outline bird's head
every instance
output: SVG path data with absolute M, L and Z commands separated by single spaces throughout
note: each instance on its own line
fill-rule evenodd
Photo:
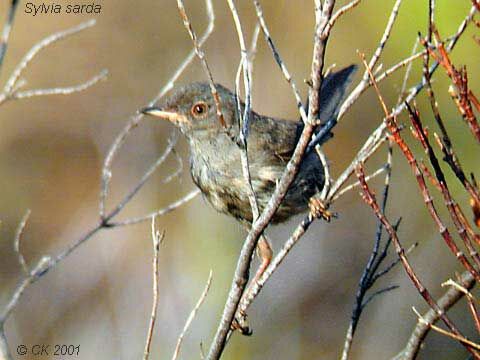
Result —
M 223 125 L 217 114 L 217 108 L 210 88 L 209 83 L 198 82 L 189 84 L 179 89 L 157 106 L 149 107 L 142 110 L 143 114 L 149 115 L 170 121 L 176 126 L 187 136 L 204 132 L 221 131 L 232 127 L 236 120 L 236 109 L 235 95 L 229 90 L 221 85 L 216 84 L 216 88 L 219 96 L 223 118 L 225 123 Z

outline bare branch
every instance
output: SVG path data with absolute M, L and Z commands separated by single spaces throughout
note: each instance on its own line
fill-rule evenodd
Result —
M 473 348 L 477 350 L 480 350 L 480 345 L 469 340 L 464 337 L 445 330 L 433 324 L 428 323 L 426 319 L 424 319 L 420 313 L 413 307 L 412 309 L 417 316 L 420 322 L 421 322 L 428 326 L 439 333 L 446 336 L 458 341 L 463 344 Z
M 422 322 L 418 321 L 409 339 L 405 348 L 393 359 L 398 360 L 411 360 L 416 358 L 423 342 L 431 328 L 426 324 L 433 324 L 439 320 L 440 318 L 436 310 L 430 309 L 422 316 L 427 322 Z M 445 313 L 463 297 L 464 293 L 457 288 L 451 286 L 438 301 L 439 308 Z M 475 283 L 474 277 L 466 270 L 461 276 L 460 283 L 465 289 L 471 289 Z
M 139 181 L 130 192 L 125 195 L 124 197 L 112 211 L 104 218 L 104 222 L 108 223 L 115 216 L 124 208 L 143 186 L 153 174 L 159 166 L 163 164 L 164 162 L 173 151 L 174 147 L 176 144 L 178 138 L 175 134 L 177 133 L 172 133 L 169 139 L 168 144 L 162 155 L 158 158 L 156 162 L 152 164 Z M 165 180 L 169 180 L 171 178 L 170 176 Z
M 165 207 L 148 214 L 138 217 L 130 218 L 125 220 L 110 222 L 108 226 L 113 227 L 131 225 L 147 221 L 154 216 L 161 216 L 171 212 L 181 206 L 185 204 L 196 197 L 196 196 L 200 194 L 200 189 L 194 189 L 184 196 Z
M 346 193 L 360 186 L 361 185 L 359 181 L 357 181 L 343 188 L 333 197 L 331 201 L 334 202 Z M 379 168 L 375 171 L 366 177 L 366 181 L 368 182 L 384 172 L 389 170 L 390 166 L 386 163 L 385 165 Z
M 55 33 L 47 37 L 32 47 L 27 53 L 14 70 L 8 80 L 4 88 L 3 93 L 9 95 L 25 69 L 39 52 L 47 47 L 52 44 L 67 37 L 80 32 L 95 25 L 96 21 L 92 19 L 69 29 Z
M 389 38 L 394 25 L 397 18 L 402 0 L 396 0 L 391 12 L 390 16 L 379 44 L 376 50 L 372 56 L 368 64 L 371 69 L 375 67 L 382 53 Z M 342 117 L 358 98 L 365 89 L 369 87 L 370 82 L 368 73 L 365 69 L 365 71 L 360 82 L 350 94 L 344 102 L 341 107 L 339 113 L 338 119 L 339 121 Z
M 449 233 L 447 228 L 441 222 L 437 214 L 431 198 L 426 187 L 422 176 L 415 159 L 410 150 L 401 137 L 396 122 L 394 112 L 389 113 L 386 105 L 380 92 L 371 69 L 363 58 L 364 64 L 368 72 L 380 102 L 384 110 L 391 135 L 404 154 L 412 168 L 416 170 L 415 175 L 423 194 L 425 198 L 426 204 L 432 216 L 438 224 L 439 230 L 449 248 L 460 261 L 474 276 L 479 276 L 464 255 L 458 248 Z M 364 200 L 372 209 L 391 237 L 397 253 L 408 276 L 420 294 L 432 309 L 434 309 L 448 328 L 456 335 L 463 336 L 453 323 L 441 309 L 421 282 L 409 263 L 404 250 L 400 243 L 395 230 L 381 211 L 372 192 L 370 190 L 364 176 L 363 167 L 359 166 L 357 169 L 357 176 L 362 183 L 363 196 Z M 470 347 L 466 346 L 467 350 L 473 354 L 475 354 L 474 350 Z
M 19 2 L 18 0 L 11 0 L 6 22 L 3 29 L 0 39 L 0 70 L 2 66 L 5 56 L 7 49 L 9 37 L 13 24 L 14 19 Z
M 247 192 L 252 212 L 254 222 L 259 217 L 259 210 L 251 179 L 248 155 L 248 144 L 247 140 L 249 128 L 249 124 L 251 115 L 251 59 L 249 59 L 244 37 L 242 27 L 235 4 L 233 0 L 227 0 L 230 8 L 235 25 L 238 37 L 241 53 L 241 59 L 236 78 L 236 99 L 238 106 L 238 116 L 242 119 L 241 124 L 241 128 L 239 140 L 241 149 L 241 159 L 243 176 L 247 185 Z M 245 91 L 245 108 L 242 116 L 239 96 L 240 92 L 240 71 L 242 71 Z M 254 33 L 253 43 L 252 48 L 256 43 L 256 37 Z
M 15 235 L 14 242 L 14 250 L 17 255 L 18 261 L 21 266 L 24 273 L 24 275 L 28 276 L 29 272 L 28 267 L 26 263 L 22 253 L 20 249 L 20 242 L 27 222 L 31 213 L 32 212 L 28 209 L 19 224 Z
M 216 107 L 217 116 L 219 121 L 224 128 L 228 127 L 222 113 L 220 100 L 213 77 L 208 63 L 205 57 L 205 55 L 197 39 L 196 33 L 194 31 L 190 21 L 188 17 L 182 0 L 177 0 L 177 5 L 185 27 L 186 28 L 193 43 L 196 55 L 200 60 L 204 69 L 205 73 L 207 74 L 210 87 L 211 91 Z M 211 1 L 207 2 L 207 7 L 211 6 Z
M 457 335 L 463 336 L 453 323 L 442 310 L 418 277 L 411 266 L 405 254 L 405 250 L 401 245 L 395 230 L 383 213 L 381 211 L 374 196 L 364 179 L 363 168 L 359 167 L 357 169 L 357 175 L 362 183 L 362 189 L 364 200 L 372 209 L 377 217 L 382 223 L 386 230 L 392 238 L 393 243 L 396 251 L 401 260 L 403 266 L 411 281 L 419 293 L 427 303 L 439 316 L 451 331 Z M 468 345 L 466 350 L 473 351 Z
M 165 232 L 160 233 L 156 228 L 155 223 L 155 217 L 153 215 L 151 225 L 151 234 L 153 245 L 153 297 L 151 314 L 149 324 L 143 358 L 144 360 L 148 360 L 150 353 L 150 348 L 156 319 L 158 304 L 158 297 L 159 289 L 158 291 L 159 265 L 159 249 L 160 245 L 163 241 L 165 236 Z
M 13 91 L 10 96 L 7 96 L 6 100 L 22 99 L 27 98 L 39 96 L 56 95 L 70 95 L 70 94 L 83 91 L 89 88 L 99 82 L 106 79 L 108 74 L 108 70 L 104 69 L 98 74 L 86 81 L 77 85 L 70 86 L 64 87 L 48 88 L 40 89 L 35 89 L 23 91 Z M 2 101 L 0 98 L 0 104 Z
M 364 91 L 372 85 L 372 81 L 364 81 L 362 80 L 349 95 L 342 105 L 339 112 L 338 121 L 343 117 L 350 108 L 359 98 Z M 449 43 L 446 49 L 448 53 L 452 51 L 460 38 L 463 34 L 468 25 L 472 20 L 476 10 L 475 6 L 472 6 L 468 14 L 459 26 L 455 34 L 450 37 Z M 409 90 L 405 100 L 400 103 L 395 109 L 392 115 L 399 115 L 405 108 L 405 102 L 411 102 L 425 86 L 425 81 L 424 79 Z M 422 52 L 415 54 L 393 66 L 378 77 L 381 81 L 393 72 L 404 66 L 413 60 L 421 57 L 424 52 Z M 433 75 L 439 64 L 437 63 L 433 63 L 429 70 L 430 75 Z M 388 25 L 384 33 L 384 38 L 388 29 Z M 393 12 L 390 17 L 392 20 Z
M 212 270 L 210 270 L 209 276 L 205 287 L 200 297 L 195 306 L 191 312 L 178 338 L 174 353 L 171 360 L 176 360 L 178 357 L 183 340 L 184 337 L 196 315 L 199 309 L 205 300 L 211 285 L 213 274 Z
M 345 5 L 338 10 L 336 12 L 329 21 L 327 26 L 332 29 L 334 25 L 337 20 L 349 11 L 356 7 L 361 1 L 362 0 L 354 0 L 349 3 Z

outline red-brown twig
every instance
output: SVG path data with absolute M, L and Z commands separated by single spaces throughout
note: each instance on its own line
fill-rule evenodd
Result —
M 394 247 L 408 276 L 419 293 L 427 303 L 439 316 L 453 334 L 465 338 L 456 327 L 453 323 L 439 306 L 431 295 L 427 288 L 422 283 L 414 271 L 405 254 L 405 251 L 401 244 L 396 232 L 394 228 L 382 212 L 378 204 L 365 179 L 364 171 L 362 166 L 358 166 L 356 172 L 357 172 L 357 176 L 362 185 L 362 196 L 364 200 L 372 209 L 377 217 L 382 223 L 389 235 L 391 236 Z M 472 354 L 477 354 L 470 346 L 463 343 Z
M 444 201 L 460 237 L 461 237 L 464 243 L 478 268 L 480 267 L 480 258 L 476 250 L 468 233 L 460 220 L 456 210 L 456 204 L 450 192 L 444 175 L 439 163 L 423 127 L 418 112 L 407 104 L 407 108 L 412 122 L 419 137 L 420 142 L 428 156 L 431 164 L 434 170 L 435 176 L 440 188 Z M 475 270 L 477 280 L 480 279 L 480 275 Z
M 385 113 L 387 126 L 391 134 L 392 138 L 398 146 L 404 155 L 413 171 L 427 208 L 430 214 L 437 226 L 440 234 L 448 247 L 452 253 L 469 272 L 475 277 L 477 281 L 480 280 L 480 274 L 475 269 L 454 241 L 448 229 L 443 223 L 436 209 L 424 178 L 413 153 L 400 134 L 400 130 L 396 121 L 395 117 L 392 117 L 381 95 L 371 70 L 365 60 L 363 59 L 364 66 L 368 69 L 380 102 Z
M 468 86 L 468 80 L 466 68 L 462 66 L 461 70 L 457 70 L 451 61 L 447 51 L 434 24 L 431 24 L 431 30 L 434 34 L 437 45 L 437 51 L 435 51 L 431 48 L 429 43 L 424 40 L 421 40 L 423 45 L 426 47 L 432 57 L 443 67 L 455 86 L 456 91 L 452 89 L 451 94 L 455 101 L 460 112 L 465 119 L 478 142 L 480 142 L 480 127 L 478 123 L 472 107 L 472 102 L 478 105 L 478 100 Z

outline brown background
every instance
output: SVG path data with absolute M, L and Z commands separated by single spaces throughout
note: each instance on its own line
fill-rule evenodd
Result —
M 97 221 L 101 164 L 111 143 L 130 116 L 153 97 L 192 47 L 173 1 L 105 1 L 101 1 L 102 10 L 96 26 L 42 51 L 25 74 L 29 88 L 62 86 L 79 83 L 106 67 L 110 73 L 107 80 L 82 93 L 8 102 L 0 109 L 0 255 L 0 301 L 5 302 L 21 275 L 11 246 L 15 228 L 26 209 L 33 210 L 21 247 L 30 265 L 44 254 L 57 254 Z M 27 291 L 7 324 L 7 334 L 13 353 L 18 344 L 80 344 L 80 359 L 135 359 L 142 355 L 151 304 L 151 255 L 150 223 L 101 232 Z M 225 353 L 225 359 L 303 359 L 339 357 L 359 276 L 372 246 L 375 221 L 355 190 L 338 202 L 334 208 L 341 216 L 329 225 L 318 221 L 292 252 L 249 312 L 254 337 L 235 336 Z M 209 346 L 222 309 L 244 233 L 234 220 L 218 214 L 200 197 L 177 211 L 158 219 L 158 227 L 167 231 L 160 257 L 160 303 L 152 353 L 157 359 L 170 357 L 183 324 L 203 288 L 210 268 L 214 275 L 211 291 L 183 345 L 181 357 L 187 359 L 199 358 L 199 342 Z M 395 155 L 392 196 L 388 214 L 393 218 L 401 215 L 404 219 L 400 233 L 403 243 L 421 242 L 412 256 L 413 265 L 435 295 L 441 294 L 440 284 L 459 269 L 434 230 L 404 159 Z M 393 356 L 402 348 L 415 321 L 412 304 L 422 311 L 427 309 L 399 267 L 383 280 L 382 285 L 399 284 L 401 288 L 373 301 L 363 316 L 352 353 L 354 359 L 383 359 Z M 306 90 L 302 80 L 308 77 L 312 51 L 313 5 L 311 1 L 271 1 L 263 1 L 265 16 L 280 52 L 305 97 Z M 369 54 L 377 47 L 393 1 L 366 0 L 340 22 L 332 34 L 326 61 L 341 66 L 359 62 L 356 49 Z M 110 208 L 132 186 L 165 147 L 171 125 L 147 120 L 131 137 L 114 164 Z M 375 95 L 368 91 L 337 127 L 335 137 L 325 148 L 332 164 L 333 176 L 339 173 L 382 118 Z M 262 37 L 260 38 L 253 79 L 254 110 L 274 116 L 297 119 L 295 102 Z M 7 55 L 0 77 L 1 85 L 27 50 L 43 37 L 91 18 L 87 15 L 28 15 L 23 1 L 19 7 Z M 231 16 L 225 1 L 215 1 L 216 30 L 204 48 L 216 80 L 232 88 L 240 54 Z M 160 178 L 175 166 L 171 159 L 127 207 L 122 217 L 142 214 L 165 205 L 193 188 L 188 172 L 187 149 L 182 139 L 178 148 L 185 160 L 185 171 L 179 180 L 157 187 Z M 426 1 L 405 0 L 383 60 L 385 68 L 409 54 L 418 31 L 426 32 Z M 471 151 L 473 144 L 447 93 L 445 76 L 440 73 L 435 84 L 443 112 L 466 168 L 478 171 L 478 160 Z M 438 25 L 443 36 L 453 33 L 469 9 L 470 1 L 438 0 Z M 452 59 L 469 67 L 471 87 L 479 86 L 478 47 L 472 40 L 472 27 L 464 36 Z M 454 341 L 432 334 L 421 359 L 464 359 L 466 353 Z M 186 6 L 198 34 L 206 25 L 203 1 L 188 1 Z M 241 18 L 250 38 L 255 22 L 254 6 L 248 1 L 238 1 Z M 298 218 L 269 230 L 276 250 L 298 222 Z M 402 73 L 381 85 L 390 106 L 395 103 Z M 180 83 L 206 79 L 197 60 L 181 78 Z M 422 96 L 418 103 L 428 123 L 432 117 Z M 382 152 L 368 167 L 375 170 L 385 158 Z M 0 2 L 0 21 L 4 20 L 8 1 Z M 411 84 L 420 78 L 420 63 L 416 63 Z M 473 326 L 470 321 L 460 322 L 467 335 Z M 457 320 L 465 308 L 463 303 L 457 306 Z M 459 200 L 466 200 L 462 192 L 458 191 Z M 381 179 L 374 183 L 380 189 Z

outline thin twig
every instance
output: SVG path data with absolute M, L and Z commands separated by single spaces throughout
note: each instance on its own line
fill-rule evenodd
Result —
M 4 95 L 5 94 L 9 95 L 22 74 L 29 64 L 39 52 L 47 47 L 52 44 L 67 37 L 80 32 L 95 25 L 96 21 L 92 19 L 69 29 L 55 33 L 47 37 L 33 46 L 15 68 L 11 75 L 7 81 L 3 91 Z
M 436 331 L 441 334 L 451 338 L 458 341 L 463 344 L 473 348 L 477 350 L 480 350 L 480 345 L 474 342 L 473 342 L 462 336 L 445 330 L 433 324 L 428 323 L 415 308 L 414 306 L 412 309 L 417 316 L 420 322 L 426 323 L 424 324 L 428 326 L 433 330 Z
M 258 218 L 259 214 L 259 210 L 255 193 L 253 188 L 249 166 L 248 149 L 248 144 L 247 140 L 251 115 L 251 61 L 249 58 L 246 46 L 242 27 L 235 4 L 233 0 L 227 0 L 234 22 L 238 37 L 241 53 L 241 59 L 236 79 L 236 99 L 238 107 L 238 117 L 241 119 L 239 140 L 241 149 L 241 160 L 243 176 L 247 185 L 247 193 L 252 213 L 252 222 Z M 240 91 L 240 71 L 243 71 L 243 78 L 245 93 L 245 106 L 243 114 L 241 112 L 241 101 L 239 97 Z
M 382 53 L 389 38 L 394 25 L 398 15 L 400 6 L 403 0 L 396 0 L 389 17 L 388 21 L 381 39 L 378 46 L 376 50 L 372 56 L 369 62 L 369 67 L 373 69 L 376 65 Z M 370 86 L 369 76 L 367 71 L 365 71 L 360 82 L 350 94 L 344 102 L 341 107 L 339 113 L 338 119 L 339 121 L 342 117 L 358 98 L 365 89 Z
M 145 173 L 142 177 L 136 184 L 131 191 L 129 191 L 112 211 L 106 216 L 103 221 L 107 223 L 121 211 L 130 201 L 138 192 L 150 178 L 158 168 L 160 166 L 161 166 L 171 153 L 173 153 L 178 137 L 175 132 L 169 137 L 167 146 L 164 151 Z M 166 179 L 169 180 L 170 176 Z
M 385 258 L 391 241 L 391 236 L 386 242 L 383 252 L 379 256 L 379 251 L 381 242 L 383 225 L 381 221 L 378 221 L 377 229 L 373 246 L 371 253 L 360 278 L 355 297 L 355 303 L 353 307 L 350 321 L 344 343 L 341 360 L 347 360 L 350 353 L 354 337 L 360 318 L 365 307 L 372 298 L 376 295 L 372 295 L 369 300 L 364 300 L 367 293 L 381 276 L 376 277 L 378 268 Z M 385 214 L 389 193 L 391 174 L 391 146 L 389 146 L 387 154 L 387 166 L 388 166 L 383 193 L 382 202 L 382 212 Z M 394 226 L 396 232 L 400 222 L 400 218 Z M 386 273 L 392 269 L 394 265 L 386 268 Z M 361 185 L 360 180 L 357 185 Z M 377 292 L 378 296 L 381 292 Z M 365 180 L 367 183 L 367 176 Z
M 205 72 L 207 75 L 213 99 L 215 103 L 216 109 L 217 117 L 222 127 L 226 128 L 227 126 L 222 112 L 220 100 L 213 77 L 211 71 L 210 67 L 205 57 L 203 50 L 201 49 L 201 45 L 197 39 L 197 36 L 192 26 L 187 14 L 182 0 L 177 0 L 177 5 L 182 19 L 185 27 L 186 28 L 193 43 L 195 52 L 201 63 Z
M 459 291 L 463 292 L 466 298 L 468 305 L 470 311 L 476 327 L 477 333 L 480 333 L 480 320 L 478 312 L 475 303 L 478 303 L 478 300 L 472 295 L 470 291 L 461 285 L 457 282 L 456 282 L 451 279 L 449 279 L 449 280 L 441 284 L 443 286 L 441 287 L 450 286 L 456 287 Z
M 177 340 L 176 346 L 171 360 L 176 360 L 178 357 L 184 337 L 196 315 L 199 309 L 205 300 L 211 285 L 213 274 L 212 270 L 210 270 L 209 276 L 205 287 L 202 293 L 195 306 L 188 317 L 186 322 Z
M 28 267 L 25 260 L 23 255 L 20 249 L 20 242 L 23 235 L 24 230 L 31 213 L 32 212 L 28 209 L 19 224 L 15 235 L 14 242 L 14 250 L 17 255 L 18 261 L 21 266 L 24 273 L 24 275 L 28 276 L 29 272 Z
M 163 241 L 165 236 L 165 232 L 160 233 L 156 228 L 155 223 L 155 217 L 153 215 L 151 225 L 151 236 L 153 244 L 153 259 L 152 263 L 153 273 L 153 283 L 152 308 L 151 313 L 144 352 L 143 360 L 148 360 L 150 354 L 150 350 L 153 334 L 156 319 L 158 304 L 158 298 L 159 292 L 158 288 L 159 276 L 159 251 L 160 245 Z
M 450 319 L 441 310 L 428 291 L 418 278 L 413 269 L 409 263 L 404 250 L 400 243 L 395 230 L 381 211 L 375 199 L 366 182 L 362 165 L 356 169 L 357 176 L 362 183 L 363 196 L 365 201 L 372 209 L 391 237 L 397 253 L 409 277 L 419 293 L 429 305 L 433 309 L 439 314 L 442 320 L 452 332 L 458 335 L 462 335 Z M 363 58 L 364 65 L 367 70 L 385 114 L 392 136 L 395 141 L 407 158 L 411 166 L 418 168 L 415 159 L 401 137 L 396 122 L 394 112 L 390 113 L 380 92 L 370 67 Z M 424 180 L 419 171 L 416 177 L 425 196 L 428 194 L 429 202 L 425 201 L 430 210 L 430 212 L 438 221 L 439 227 L 439 231 L 444 238 L 450 249 L 468 270 L 475 276 L 476 272 L 451 238 L 446 227 L 441 222 L 439 219 L 425 185 Z M 475 352 L 467 346 L 467 350 L 473 353 Z
M 361 1 L 362 0 L 352 0 L 351 2 L 343 6 L 338 10 L 335 13 L 330 20 L 327 26 L 332 29 L 334 25 L 337 20 L 349 11 L 356 7 Z
M 343 188 L 333 197 L 331 201 L 334 202 L 339 198 L 349 191 L 353 190 L 361 185 L 359 181 L 357 181 Z M 375 171 L 366 177 L 367 182 L 373 179 L 384 172 L 389 170 L 389 166 L 390 165 L 386 164 L 385 165 L 379 168 Z
M 174 210 L 190 201 L 200 194 L 200 189 L 194 189 L 181 198 L 164 207 L 160 209 L 142 216 L 130 218 L 124 220 L 116 221 L 112 221 L 108 223 L 109 228 L 110 227 L 124 226 L 136 224 L 147 221 L 153 217 L 151 216 L 161 216 L 171 212 Z
M 97 83 L 102 80 L 106 79 L 109 71 L 105 69 L 90 79 L 77 85 L 63 87 L 36 89 L 21 91 L 15 91 L 6 99 L 21 99 L 33 97 L 37 96 L 58 95 L 69 95 L 73 93 L 84 91 Z
M 411 334 L 406 346 L 399 354 L 394 357 L 394 360 L 412 360 L 416 358 L 420 350 L 424 340 L 429 332 L 430 328 L 427 324 L 432 324 L 438 321 L 440 318 L 439 314 L 433 309 L 429 309 L 422 317 L 427 321 L 425 322 L 417 321 L 417 324 Z M 464 295 L 464 293 L 455 287 L 451 287 L 440 297 L 437 303 L 442 312 L 445 313 L 461 299 Z M 475 283 L 474 277 L 466 270 L 461 276 L 459 281 L 462 286 L 467 289 L 471 289 Z
M 15 15 L 19 2 L 18 0 L 11 0 L 6 22 L 5 22 L 2 33 L 0 39 L 0 70 L 1 70 L 7 49 L 9 38 L 13 24 Z

